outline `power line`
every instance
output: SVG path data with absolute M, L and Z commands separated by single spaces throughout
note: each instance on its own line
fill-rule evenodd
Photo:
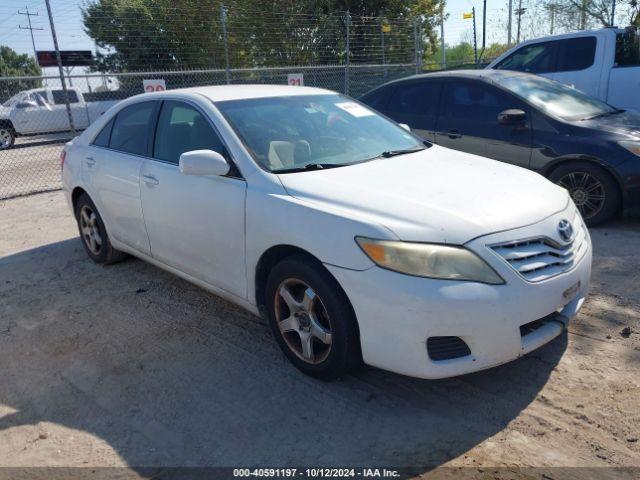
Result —
M 18 10 L 18 14 L 27 16 L 28 22 L 28 27 L 24 27 L 21 25 L 19 25 L 19 29 L 26 29 L 30 31 L 31 39 L 34 52 L 34 56 L 37 60 L 37 56 L 33 31 L 36 30 L 45 30 L 41 27 L 33 27 L 31 23 L 31 16 L 38 16 L 38 12 L 34 13 L 30 13 L 27 5 L 25 12 L 19 11 Z

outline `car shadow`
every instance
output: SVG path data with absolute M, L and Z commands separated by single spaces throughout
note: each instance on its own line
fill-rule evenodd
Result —
M 0 304 L 4 305 L 0 325 L 0 403 L 14 412 L 0 417 L 0 439 L 10 428 L 47 422 L 90 433 L 106 442 L 131 468 L 174 466 L 341 466 L 389 465 L 426 471 L 464 453 L 501 430 L 535 399 L 567 347 L 566 335 L 510 364 L 462 377 L 433 381 L 413 379 L 368 367 L 340 381 L 326 383 L 306 377 L 290 365 L 277 348 L 264 321 L 184 281 L 134 258 L 110 267 L 93 265 L 76 238 L 0 258 Z

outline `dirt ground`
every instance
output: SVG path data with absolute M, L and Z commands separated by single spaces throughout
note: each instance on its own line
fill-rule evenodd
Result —
M 478 473 L 521 467 L 593 467 L 590 474 L 575 472 L 574 478 L 616 478 L 625 472 L 599 467 L 637 467 L 626 475 L 640 475 L 640 219 L 627 219 L 592 231 L 595 255 L 591 295 L 567 334 L 516 362 L 475 374 L 438 381 L 417 380 L 369 368 L 339 382 L 325 383 L 303 376 L 283 358 L 263 321 L 186 282 L 136 259 L 104 268 L 91 263 L 83 251 L 61 191 L 0 201 L 0 467 L 50 466 L 130 466 L 133 473 L 146 466 L 184 466 L 387 465 L 416 467 L 430 477 L 433 467 L 472 467 L 464 471 Z

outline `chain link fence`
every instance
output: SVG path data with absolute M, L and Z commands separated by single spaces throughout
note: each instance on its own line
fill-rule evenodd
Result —
M 237 6 L 206 2 L 186 8 L 178 3 L 159 3 L 149 10 L 147 2 L 112 3 L 94 2 L 83 6 L 82 29 L 97 43 L 93 63 L 81 74 L 50 68 L 51 74 L 38 77 L 0 77 L 0 101 L 3 105 L 0 115 L 0 199 L 60 188 L 60 152 L 64 143 L 74 137 L 118 101 L 155 88 L 171 89 L 207 85 L 242 84 L 301 84 L 325 88 L 357 97 L 384 82 L 421 72 L 424 49 L 432 40 L 426 32 L 432 20 L 423 17 L 394 19 L 351 15 L 347 12 L 336 14 L 305 14 L 250 11 Z M 57 21 L 66 27 L 65 19 Z M 128 5 L 123 11 L 118 5 Z M 62 51 L 65 46 L 63 32 Z

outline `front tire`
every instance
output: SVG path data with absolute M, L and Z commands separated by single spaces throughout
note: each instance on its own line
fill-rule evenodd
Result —
M 121 261 L 127 257 L 125 253 L 115 249 L 111 244 L 103 221 L 95 205 L 87 194 L 83 192 L 78 199 L 75 206 L 75 214 L 82 243 L 88 255 L 95 263 L 102 264 L 111 264 Z
M 358 330 L 356 320 L 351 305 L 339 284 L 321 264 L 303 255 L 296 255 L 285 259 L 276 265 L 269 274 L 265 290 L 265 305 L 272 333 L 285 356 L 302 372 L 311 376 L 326 380 L 340 378 L 359 366 L 361 361 Z
M 578 162 L 559 166 L 550 174 L 549 179 L 555 183 L 567 189 L 587 225 L 595 226 L 610 220 L 618 213 L 621 202 L 620 192 L 616 181 L 608 172 L 596 165 L 584 162 Z

